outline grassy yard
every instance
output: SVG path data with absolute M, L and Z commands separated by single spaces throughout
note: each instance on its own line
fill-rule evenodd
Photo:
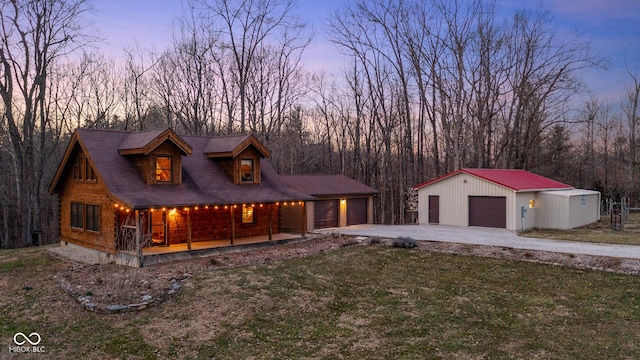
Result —
M 99 315 L 83 310 L 51 280 L 52 275 L 69 265 L 51 258 L 37 249 L 0 251 L 0 358 L 69 359 L 91 358 L 114 359 L 286 359 L 303 358 L 398 359 L 640 359 L 640 290 L 637 277 L 530 263 L 443 254 L 378 246 L 351 246 L 317 255 L 255 266 L 208 270 L 195 274 L 178 295 L 160 305 L 138 313 Z M 9 354 L 8 349 L 16 332 L 30 333 L 35 331 L 41 335 L 46 354 Z
M 567 230 L 544 230 L 538 229 L 534 230 L 530 230 L 520 233 L 521 236 L 539 238 L 543 238 L 563 240 L 617 244 L 640 245 L 640 213 L 630 213 L 628 221 L 625 222 L 625 231 L 616 231 L 610 228 L 610 220 L 605 214 L 599 222 L 575 229 Z

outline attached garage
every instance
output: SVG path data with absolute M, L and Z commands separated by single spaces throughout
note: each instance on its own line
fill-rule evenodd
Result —
M 570 228 L 587 224 L 599 220 L 599 193 L 594 191 L 575 189 L 569 185 L 522 170 L 500 169 L 462 169 L 413 187 L 418 191 L 418 222 L 459 226 L 475 226 L 521 230 L 535 227 L 542 228 Z
M 318 199 L 314 201 L 307 201 L 304 208 L 307 214 L 302 215 L 296 212 L 300 209 L 292 207 L 281 210 L 282 223 L 296 227 L 296 222 L 286 220 L 290 218 L 295 219 L 305 215 L 307 230 L 373 223 L 373 197 L 380 192 L 375 189 L 342 175 L 290 175 L 281 177 L 289 185 Z M 299 230 L 294 228 L 290 230 Z

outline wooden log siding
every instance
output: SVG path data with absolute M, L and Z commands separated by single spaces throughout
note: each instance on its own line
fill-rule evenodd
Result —
M 232 235 L 230 209 L 220 205 L 217 210 L 211 205 L 208 210 L 201 207 L 196 211 L 192 206 L 188 211 L 181 207 L 174 212 L 167 208 L 168 234 L 169 244 L 187 243 L 189 230 L 187 212 L 190 211 L 191 229 L 191 242 L 230 239 Z M 234 211 L 235 233 L 235 238 L 265 235 L 269 235 L 269 211 L 271 207 L 271 233 L 280 233 L 280 206 L 273 204 L 264 204 L 261 208 L 257 203 L 254 208 L 255 224 L 242 224 L 242 213 L 240 204 Z
M 98 179 L 82 180 L 77 180 L 73 179 L 73 172 L 71 171 L 66 174 L 66 178 L 59 194 L 60 218 L 60 240 L 64 242 L 68 242 L 104 252 L 114 254 L 116 253 L 114 240 L 115 222 L 114 203 L 107 198 L 107 190 L 103 183 Z M 86 205 L 100 205 L 100 228 L 98 232 L 85 229 L 80 229 L 72 228 L 70 223 L 71 215 L 71 202 L 83 204 L 85 220 L 84 221 L 86 226 Z M 82 155 L 81 151 L 77 151 L 74 157 L 74 164 L 75 158 Z

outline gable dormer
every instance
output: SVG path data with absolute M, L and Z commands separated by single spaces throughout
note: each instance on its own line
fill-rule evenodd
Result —
M 205 156 L 216 161 L 232 180 L 236 184 L 259 184 L 261 181 L 260 162 L 261 158 L 266 158 L 270 157 L 270 152 L 254 135 L 235 136 L 219 137 L 210 139 L 204 150 Z
M 191 155 L 192 151 L 192 147 L 170 129 L 158 130 L 134 133 L 129 135 L 118 148 L 120 154 L 132 160 L 143 178 L 148 185 L 157 184 L 159 185 L 164 184 L 177 185 L 182 183 L 182 156 Z

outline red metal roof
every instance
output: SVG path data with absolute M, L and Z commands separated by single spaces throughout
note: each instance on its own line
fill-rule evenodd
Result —
M 510 189 L 516 191 L 533 191 L 546 190 L 569 189 L 573 189 L 572 186 L 523 170 L 513 169 L 475 169 L 465 168 L 460 170 L 453 172 L 418 185 L 414 186 L 415 190 L 442 180 L 456 175 L 462 173 L 468 174 Z

